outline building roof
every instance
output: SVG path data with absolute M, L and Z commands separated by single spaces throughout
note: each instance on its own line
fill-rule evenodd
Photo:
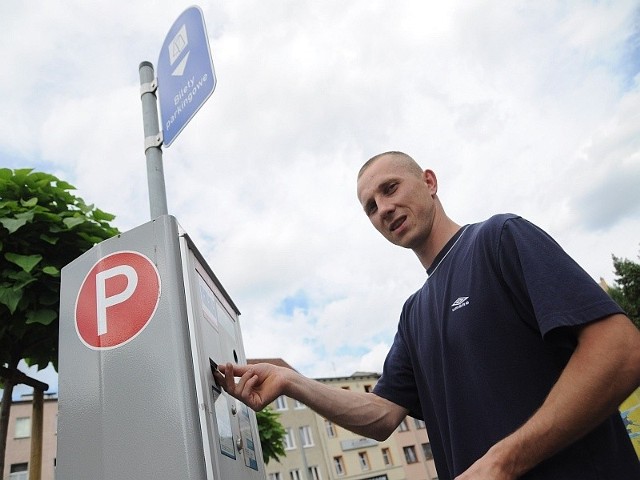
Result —
M 372 377 L 370 376 L 380 377 L 380 374 L 376 372 L 368 372 L 356 371 L 350 376 L 353 377 Z
M 259 363 L 268 363 L 277 366 L 285 367 L 295 371 L 298 371 L 281 358 L 259 358 L 257 359 L 247 359 L 247 363 L 251 365 Z

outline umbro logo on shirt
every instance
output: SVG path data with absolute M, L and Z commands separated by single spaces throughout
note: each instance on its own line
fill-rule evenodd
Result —
M 452 312 L 469 305 L 469 297 L 458 297 L 451 306 L 452 308 Z

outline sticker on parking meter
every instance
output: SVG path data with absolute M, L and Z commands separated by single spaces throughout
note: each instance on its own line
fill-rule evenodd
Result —
M 157 268 L 149 258 L 137 252 L 129 251 L 121 251 L 110 254 L 99 260 L 90 270 L 83 281 L 76 300 L 75 315 L 75 324 L 77 333 L 80 339 L 87 347 L 97 350 L 113 349 L 131 341 L 143 331 L 153 316 L 159 302 L 161 282 Z
M 216 303 L 215 297 L 211 289 L 201 275 L 199 273 L 198 278 L 202 308 L 202 312 L 203 316 L 216 331 L 218 330 L 218 325 Z
M 233 433 L 231 421 L 231 415 L 229 411 L 229 404 L 225 395 L 223 394 L 218 399 L 215 404 L 215 412 L 218 430 L 218 435 L 221 453 L 233 459 L 236 459 L 235 451 L 235 447 L 233 439 Z
M 245 465 L 250 468 L 257 470 L 258 468 L 257 460 L 254 441 L 250 420 L 249 409 L 246 405 L 242 404 L 240 406 L 240 416 L 239 416 L 241 436 L 245 447 Z

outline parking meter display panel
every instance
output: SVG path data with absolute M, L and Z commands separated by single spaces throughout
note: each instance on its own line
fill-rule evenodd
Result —
M 243 405 L 228 395 L 216 384 L 211 370 L 215 365 L 229 362 L 242 364 L 246 363 L 238 319 L 239 311 L 186 234 L 183 247 L 187 261 L 185 265 L 185 287 L 188 291 L 187 300 L 190 305 L 190 327 L 192 331 L 192 346 L 194 369 L 200 382 L 197 389 L 201 411 L 202 434 L 210 450 L 204 454 L 210 458 L 211 469 L 221 478 L 258 479 L 265 478 L 261 449 L 254 412 L 243 409 Z
M 228 397 L 230 401 L 235 403 L 233 410 L 239 429 L 238 435 L 235 437 L 240 439 L 245 466 L 254 470 L 258 470 L 258 459 L 256 450 L 260 448 L 258 436 L 253 434 L 258 432 L 252 420 L 256 416 L 245 405 L 237 401 L 231 397 Z M 220 326 L 221 324 L 221 331 L 219 337 L 221 341 L 222 358 L 229 358 L 228 355 L 233 356 L 232 362 L 245 364 L 246 360 L 242 344 L 238 322 L 231 316 L 226 308 L 222 303 L 217 303 Z M 220 424 L 219 418 L 217 423 Z

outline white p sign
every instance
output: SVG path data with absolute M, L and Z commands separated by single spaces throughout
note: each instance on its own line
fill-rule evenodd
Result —
M 107 333 L 107 308 L 123 302 L 131 297 L 136 288 L 138 281 L 138 277 L 134 268 L 128 265 L 121 265 L 104 271 L 98 272 L 95 277 L 96 281 L 97 324 L 97 330 L 98 336 L 103 335 Z M 106 292 L 106 280 L 118 275 L 124 275 L 127 280 L 125 289 L 120 293 L 107 297 Z
M 104 257 L 95 264 L 84 279 L 77 297 L 75 312 L 75 323 L 78 336 L 91 349 L 111 349 L 128 342 L 142 332 L 151 319 L 157 307 L 160 296 L 160 278 L 156 268 L 149 258 L 137 252 L 123 250 Z

